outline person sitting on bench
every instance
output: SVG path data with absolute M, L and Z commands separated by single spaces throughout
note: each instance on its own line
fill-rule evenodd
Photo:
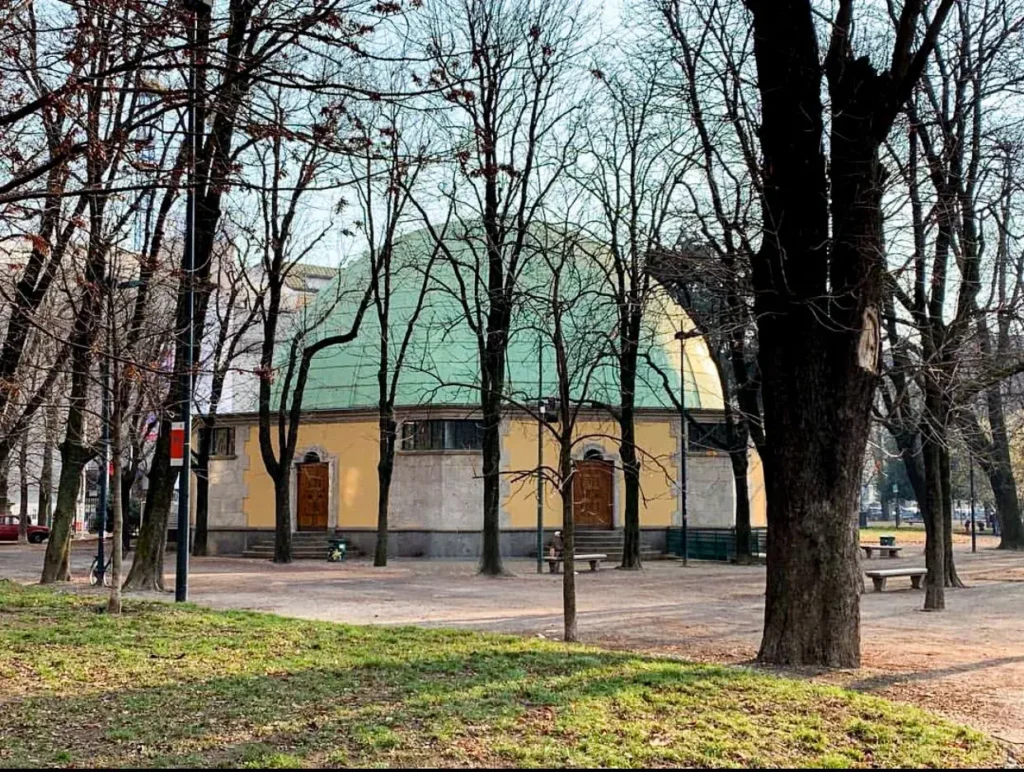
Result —
M 548 545 L 548 557 L 551 559 L 559 559 L 562 557 L 564 548 L 564 543 L 562 538 L 561 531 L 555 531 L 553 536 Z

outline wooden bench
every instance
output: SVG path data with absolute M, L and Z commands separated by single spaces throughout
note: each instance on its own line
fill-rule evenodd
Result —
M 883 592 L 886 586 L 887 579 L 898 577 L 910 577 L 913 589 L 921 589 L 922 580 L 927 574 L 927 568 L 901 568 L 899 569 L 883 569 L 866 571 L 865 575 L 871 578 L 876 592 Z
M 860 549 L 864 550 L 867 558 L 870 559 L 873 557 L 873 551 L 877 550 L 881 553 L 887 553 L 888 558 L 898 558 L 902 548 L 897 546 L 881 546 L 873 544 L 861 544 Z
M 574 561 L 581 562 L 585 561 L 589 563 L 591 571 L 599 571 L 601 561 L 607 559 L 607 554 L 574 554 Z M 550 573 L 559 573 L 560 569 L 560 565 L 565 561 L 563 557 L 553 558 L 547 557 Z

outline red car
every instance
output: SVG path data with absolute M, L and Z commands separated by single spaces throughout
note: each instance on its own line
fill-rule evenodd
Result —
M 0 541 L 17 541 L 19 528 L 20 517 L 16 515 L 2 515 L 0 518 Z M 34 544 L 38 544 L 43 542 L 48 539 L 51 530 L 47 527 L 29 524 L 27 529 L 29 541 Z

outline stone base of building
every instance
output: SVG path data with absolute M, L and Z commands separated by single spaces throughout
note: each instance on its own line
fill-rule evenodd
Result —
M 479 558 L 482 550 L 482 531 L 449 531 L 403 530 L 389 533 L 389 557 L 465 559 Z M 212 556 L 241 556 L 250 540 L 274 534 L 272 529 L 211 529 L 208 534 L 208 554 Z M 500 540 L 503 557 L 534 557 L 536 553 L 536 531 L 528 529 L 502 530 Z M 369 529 L 337 529 L 336 532 L 324 532 L 325 540 L 335 533 L 348 539 L 352 548 L 368 555 L 373 555 L 376 542 L 376 531 Z M 642 540 L 646 549 L 659 554 L 666 552 L 667 527 L 642 528 Z M 544 531 L 545 546 L 556 529 L 552 528 Z

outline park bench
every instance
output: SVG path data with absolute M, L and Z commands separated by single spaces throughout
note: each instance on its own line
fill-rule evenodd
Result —
M 898 577 L 910 577 L 913 589 L 920 589 L 923 577 L 927 575 L 927 568 L 900 568 L 898 569 L 883 569 L 866 571 L 865 574 L 872 579 L 874 586 L 876 592 L 883 592 L 886 586 L 887 579 Z
M 574 554 L 574 561 L 578 562 L 589 561 L 591 571 L 599 571 L 601 561 L 607 559 L 607 555 L 596 553 L 594 554 Z M 547 557 L 550 573 L 559 573 L 561 564 L 564 562 L 564 558 L 560 557 L 555 558 Z
M 903 547 L 891 546 L 881 546 L 874 544 L 861 544 L 860 549 L 864 550 L 867 558 L 871 559 L 873 555 L 873 551 L 877 550 L 881 553 L 887 553 L 888 558 L 898 558 Z

